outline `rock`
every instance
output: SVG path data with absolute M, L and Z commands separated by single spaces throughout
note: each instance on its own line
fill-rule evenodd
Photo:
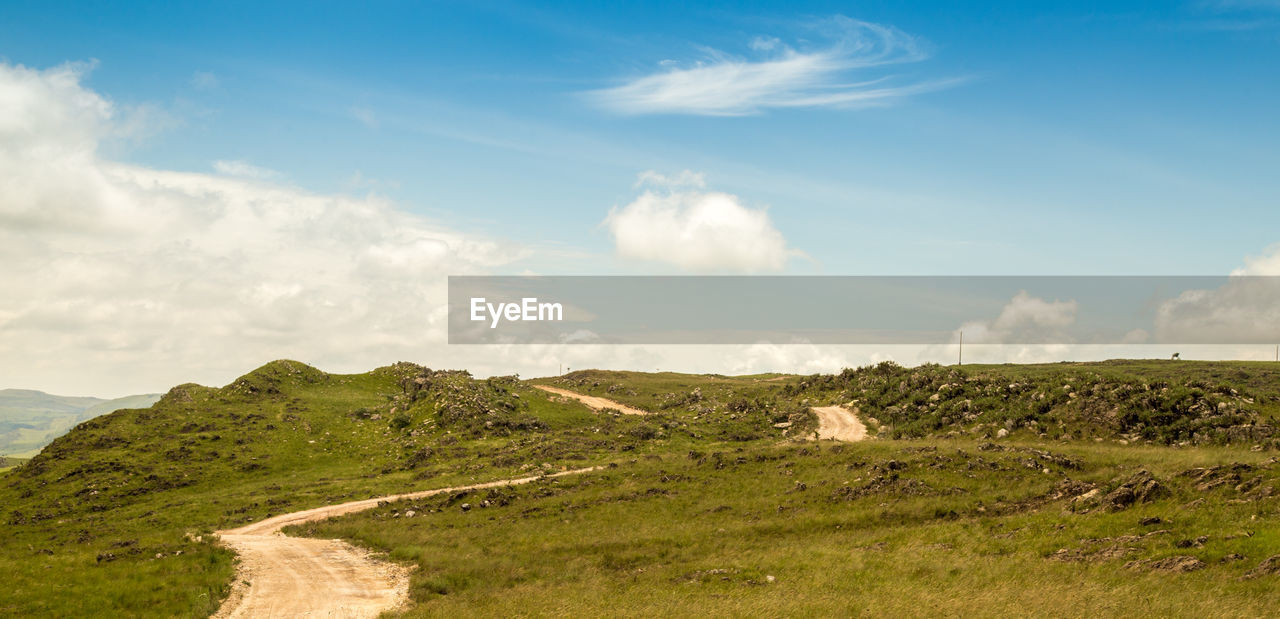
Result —
M 413 510 L 409 510 L 405 512 L 404 516 L 408 518 L 414 517 L 415 516 L 417 512 Z
M 1140 525 L 1145 526 L 1149 526 L 1163 523 L 1164 522 L 1162 518 L 1157 516 L 1150 517 L 1144 518 L 1140 521 Z
M 1220 559 L 1221 562 L 1229 562 L 1243 560 L 1245 559 L 1245 556 L 1238 553 L 1233 553 L 1225 556 Z
M 1006 438 L 1009 434 L 1009 430 L 1002 428 L 997 431 L 996 438 Z
M 473 506 L 469 503 L 462 503 L 460 507 L 462 511 L 469 511 L 472 507 Z
M 1124 566 L 1129 569 L 1142 569 L 1166 571 L 1184 573 L 1202 569 L 1207 566 L 1204 562 L 1195 557 L 1187 555 L 1180 555 L 1157 559 L 1142 561 L 1131 561 Z
M 1258 566 L 1246 573 L 1243 577 L 1245 579 L 1252 579 L 1268 575 L 1272 575 L 1280 573 L 1280 555 L 1274 555 L 1261 562 Z
M 1148 472 L 1143 470 L 1136 473 L 1126 480 L 1118 487 L 1105 496 L 1103 500 L 1104 505 L 1111 511 L 1121 511 L 1137 503 L 1144 503 L 1152 501 L 1166 494 L 1167 490 Z
M 766 575 L 765 579 L 767 583 L 772 583 L 776 581 L 776 578 L 772 575 Z

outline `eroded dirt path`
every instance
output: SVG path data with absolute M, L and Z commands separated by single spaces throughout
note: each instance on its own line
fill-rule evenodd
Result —
M 840 406 L 829 406 L 825 407 L 814 407 L 813 410 L 819 419 L 818 440 L 829 439 L 843 441 L 859 441 L 867 438 L 867 428 L 857 417 L 854 412 Z
M 214 616 L 218 618 L 268 617 L 375 617 L 406 602 L 408 598 L 408 569 L 371 556 L 368 552 L 338 540 L 287 537 L 280 531 L 285 526 L 320 520 L 374 508 L 381 502 L 428 497 L 439 494 L 529 483 L 539 479 L 586 473 L 600 468 L 590 467 L 540 476 L 534 476 L 387 496 L 316 508 L 277 516 L 237 528 L 218 532 L 222 542 L 238 554 L 240 559 L 232 593 Z
M 537 388 L 558 395 L 579 400 L 591 408 L 598 411 L 603 409 L 610 408 L 618 410 L 624 414 L 643 415 L 649 414 L 648 412 L 625 405 L 615 401 L 604 398 L 582 394 L 564 389 L 542 385 L 533 385 Z

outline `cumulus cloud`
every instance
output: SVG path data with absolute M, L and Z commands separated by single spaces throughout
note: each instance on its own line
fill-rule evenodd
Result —
M 1233 270 L 1225 284 L 1215 289 L 1188 290 L 1161 305 L 1157 311 L 1155 323 L 1157 338 L 1161 342 L 1214 344 L 1265 343 L 1280 342 L 1280 243 L 1269 247 L 1259 255 L 1245 258 L 1243 267 Z
M 822 42 L 817 45 L 792 46 L 775 37 L 756 37 L 747 44 L 753 57 L 737 56 L 706 47 L 701 59 L 688 64 L 664 60 L 661 71 L 630 79 L 617 86 L 587 93 L 597 104 L 621 114 L 649 114 L 658 113 L 730 116 L 752 114 L 770 108 L 833 107 L 850 108 L 884 105 L 902 98 L 955 85 L 959 79 L 903 81 L 891 75 L 869 74 L 874 68 L 921 61 L 929 56 L 917 39 L 892 27 L 837 16 L 813 25 L 814 38 Z
M 669 177 L 651 171 L 640 174 L 641 182 L 651 187 L 629 204 L 611 210 L 604 223 L 614 238 L 617 253 L 622 257 L 669 264 L 689 271 L 750 273 L 782 270 L 789 258 L 800 253 L 788 248 L 781 233 L 775 229 L 766 210 L 745 207 L 738 197 L 727 193 L 706 191 L 702 175 L 686 171 Z
M 111 161 L 99 154 L 99 144 L 131 131 L 125 111 L 81 83 L 89 65 L 65 65 L 45 71 L 0 63 L 0 278 L 7 290 L 0 297 L 0 374 L 15 385 L 41 386 L 57 375 L 77 390 L 109 394 L 140 388 L 128 381 L 171 384 L 211 375 L 232 376 L 271 358 L 294 357 L 332 367 L 356 369 L 404 358 L 424 358 L 444 340 L 445 274 L 481 273 L 522 256 L 515 245 L 458 233 L 379 198 L 316 194 L 262 181 L 263 171 L 241 162 L 218 162 L 218 171 L 254 179 L 163 170 Z
M 966 322 L 960 329 L 966 343 L 981 344 L 1021 343 L 1064 343 L 1070 341 L 1067 329 L 1075 324 L 1078 308 L 1077 301 L 1048 300 L 1032 296 L 1025 291 L 1019 291 L 1002 309 L 1000 314 L 993 320 Z

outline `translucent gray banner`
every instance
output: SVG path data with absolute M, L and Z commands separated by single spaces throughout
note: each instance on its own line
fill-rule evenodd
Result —
M 449 278 L 449 344 L 943 344 L 960 342 L 978 344 L 1255 344 L 1280 342 L 1280 276 L 762 276 L 457 276 Z

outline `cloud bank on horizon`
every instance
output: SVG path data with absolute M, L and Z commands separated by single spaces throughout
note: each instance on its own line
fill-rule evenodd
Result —
M 243 370 L 271 358 L 289 356 L 329 360 L 348 358 L 369 363 L 394 355 L 407 357 L 440 339 L 445 274 L 477 273 L 512 262 L 525 252 L 518 244 L 474 237 L 401 210 L 381 198 L 317 194 L 262 180 L 273 176 L 242 162 L 216 162 L 217 175 L 168 171 L 114 162 L 99 155 L 99 144 L 123 131 L 124 110 L 80 83 L 88 67 L 72 63 L 43 71 L 0 63 L 0 273 L 8 291 L 0 300 L 0 349 L 24 353 L 0 357 L 0 372 L 11 380 L 41 372 L 57 373 L 79 364 L 168 377 L 176 367 L 201 375 L 209 367 Z M 109 382 L 90 375 L 85 384 Z
M 532 250 L 516 240 L 476 237 L 411 213 L 378 196 L 325 195 L 280 183 L 280 174 L 241 160 L 216 160 L 213 174 L 171 171 L 113 161 L 100 152 L 105 141 L 128 136 L 140 126 L 127 110 L 81 83 L 92 64 L 73 63 L 42 70 L 0 63 L 0 279 L 11 293 L 0 297 L 0 350 L 22 352 L 0 356 L 0 373 L 15 386 L 33 386 L 61 392 L 112 394 L 149 390 L 192 380 L 227 380 L 268 360 L 287 356 L 341 371 L 363 370 L 400 359 L 471 369 L 481 374 L 519 370 L 545 373 L 562 364 L 644 367 L 689 363 L 639 346 L 601 349 L 534 346 L 445 351 L 446 277 L 509 270 Z M 743 207 L 735 197 L 685 185 L 700 178 L 689 174 L 668 178 L 648 173 L 646 182 L 673 188 L 663 195 L 648 192 L 608 217 L 623 256 L 663 261 L 687 269 L 744 271 L 781 268 L 790 251 L 763 211 Z M 666 255 L 673 237 L 701 245 L 697 251 Z M 718 367 L 724 351 L 703 350 L 704 367 Z M 746 252 L 742 240 L 761 244 Z

